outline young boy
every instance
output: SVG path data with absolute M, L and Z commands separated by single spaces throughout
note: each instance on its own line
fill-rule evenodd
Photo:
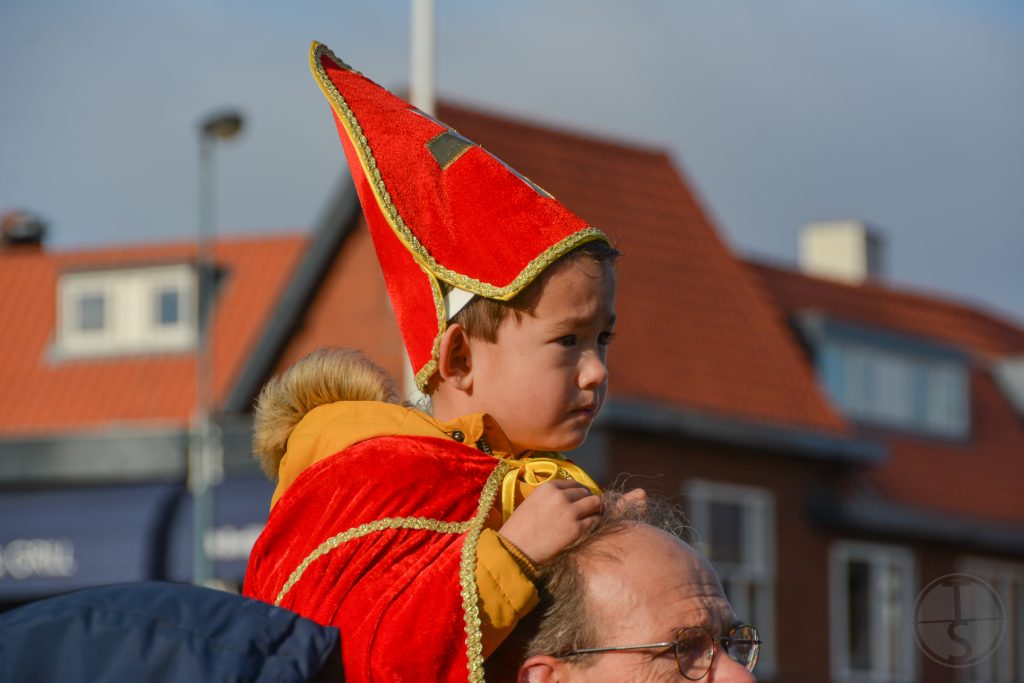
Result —
M 580 446 L 603 402 L 607 385 L 606 353 L 615 322 L 615 250 L 601 231 L 589 227 L 544 191 L 480 148 L 350 69 L 322 45 L 312 44 L 311 68 L 332 108 L 419 387 L 432 398 L 433 416 L 398 404 L 391 379 L 355 353 L 322 352 L 305 359 L 263 389 L 257 410 L 255 449 L 269 475 L 279 480 L 267 526 L 252 552 L 244 592 L 341 628 L 347 680 L 483 680 L 483 661 L 537 602 L 533 569 L 578 539 L 600 507 L 596 486 L 583 471 L 554 452 Z

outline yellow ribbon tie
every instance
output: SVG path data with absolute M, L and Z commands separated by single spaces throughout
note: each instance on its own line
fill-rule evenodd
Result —
M 503 521 L 507 521 L 515 508 L 517 490 L 522 489 L 524 499 L 534 487 L 554 479 L 571 479 L 581 484 L 598 496 L 602 490 L 585 471 L 571 461 L 549 457 L 531 457 L 517 460 L 509 459 L 503 460 L 510 468 L 503 477 L 501 494 Z

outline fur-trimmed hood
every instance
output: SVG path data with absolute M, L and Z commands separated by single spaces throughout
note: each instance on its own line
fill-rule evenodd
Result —
M 396 383 L 385 371 L 356 350 L 341 348 L 322 348 L 302 358 L 281 374 L 271 379 L 262 389 L 256 401 L 254 415 L 253 453 L 265 474 L 272 480 L 277 480 L 279 467 L 287 449 L 288 440 L 297 424 L 313 409 L 321 405 L 342 401 L 376 401 L 398 404 L 400 399 Z

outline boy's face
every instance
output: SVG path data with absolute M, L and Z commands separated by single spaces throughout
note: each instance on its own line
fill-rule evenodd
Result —
M 473 377 L 472 400 L 475 410 L 492 414 L 514 445 L 516 454 L 526 450 L 571 450 L 582 443 L 605 398 L 608 378 L 605 356 L 615 322 L 616 278 L 612 266 L 581 257 L 560 267 L 546 278 L 533 311 L 520 316 L 508 315 L 500 325 L 496 343 L 471 338 Z

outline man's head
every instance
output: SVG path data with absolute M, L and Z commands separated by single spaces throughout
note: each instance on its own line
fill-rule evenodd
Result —
M 704 629 L 712 638 L 726 636 L 738 622 L 709 563 L 673 533 L 679 526 L 653 506 L 653 514 L 640 506 L 618 506 L 609 500 L 603 518 L 576 544 L 544 569 L 545 603 L 526 646 L 518 681 L 540 683 L 580 681 L 683 681 L 672 646 L 606 651 L 613 647 L 672 643 L 684 628 Z M 755 678 L 745 667 L 723 652 L 721 642 L 714 644 L 712 660 L 700 655 L 691 658 L 699 671 L 706 664 L 709 668 L 703 680 L 709 683 L 753 682 Z M 690 631 L 687 637 L 700 636 L 701 631 Z M 753 645 L 739 646 L 749 652 Z M 578 653 L 597 648 L 600 652 Z
M 581 444 L 604 399 L 607 386 L 606 350 L 614 329 L 616 284 L 614 262 L 618 252 L 604 242 L 590 242 L 553 263 L 516 297 L 506 303 L 477 297 L 451 320 L 441 340 L 438 372 L 430 388 L 436 417 L 447 420 L 466 413 L 485 412 L 493 416 L 514 445 L 515 450 L 569 450 Z

